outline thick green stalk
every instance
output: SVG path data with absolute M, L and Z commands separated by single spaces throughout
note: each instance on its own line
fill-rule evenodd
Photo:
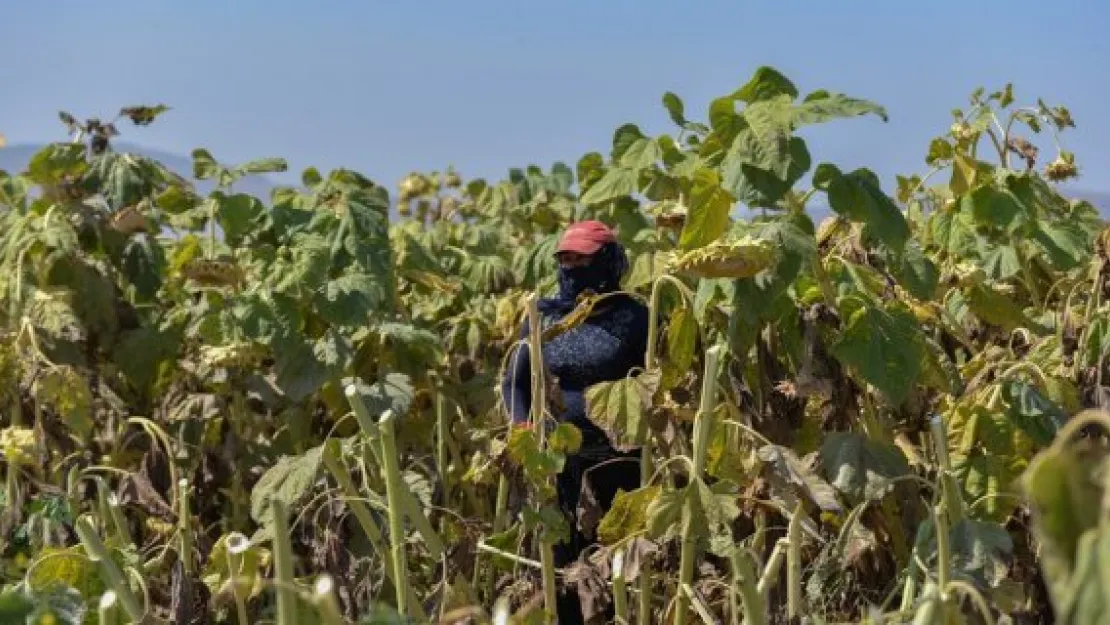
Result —
M 134 546 L 132 541 L 126 518 L 121 507 L 118 496 L 114 493 L 109 493 L 108 498 L 109 509 L 112 516 L 114 526 L 122 545 L 126 547 Z
M 777 541 L 771 556 L 765 566 L 757 586 L 757 590 L 765 602 L 767 598 L 767 594 L 774 584 L 778 577 L 787 549 L 787 539 L 784 538 Z
M 106 584 L 116 595 L 129 618 L 136 623 L 141 622 L 145 614 L 145 610 L 141 605 L 124 577 L 122 572 L 111 558 L 108 551 L 97 534 L 88 514 L 84 514 L 75 521 L 75 529 L 83 546 L 90 560 L 97 562 L 102 573 Z
M 118 598 L 115 592 L 111 590 L 108 590 L 102 594 L 98 607 L 98 625 L 115 625 L 118 623 L 117 616 L 117 609 Z
M 246 625 L 250 623 L 246 605 L 246 601 L 239 582 L 240 570 L 242 566 L 242 556 L 250 547 L 250 540 L 244 535 L 235 531 L 226 537 L 226 552 L 231 580 L 233 597 L 236 605 L 236 609 L 239 625 Z
M 716 421 L 715 416 L 717 405 L 717 389 L 720 355 L 723 350 L 723 345 L 714 345 L 707 350 L 705 367 L 702 384 L 702 394 L 698 413 L 693 426 L 694 445 L 693 450 L 694 477 L 700 477 L 704 473 L 710 434 Z
M 367 462 L 373 462 L 376 466 L 385 467 L 387 453 L 381 448 L 384 444 L 381 423 L 375 423 L 363 401 L 355 385 L 346 386 L 345 393 L 363 433 L 368 438 L 366 447 L 370 452 Z M 398 508 L 403 518 L 407 516 L 423 539 L 430 556 L 435 559 L 439 559 L 445 551 L 442 541 L 423 512 L 418 501 L 411 491 L 405 488 L 398 493 L 400 503 Z M 394 462 L 398 459 L 394 453 Z
M 494 517 L 493 530 L 494 534 L 500 532 L 504 529 L 507 518 L 507 512 L 510 486 L 508 478 L 502 473 L 499 477 L 498 488 L 496 496 Z
M 532 413 L 531 417 L 534 430 L 537 434 L 539 447 L 543 449 L 546 445 L 545 408 L 546 404 L 544 368 L 542 358 L 542 326 L 537 304 L 537 295 L 533 294 L 528 301 L 527 312 L 529 323 L 529 353 L 531 372 L 531 403 Z M 547 622 L 553 622 L 556 614 L 557 582 L 554 563 L 553 548 L 551 541 L 545 538 L 539 543 L 546 617 Z
M 314 589 L 314 602 L 322 618 L 323 625 L 345 625 L 346 621 L 342 614 L 334 593 L 335 587 L 334 580 L 327 574 L 320 576 L 317 580 Z
M 685 294 L 682 283 L 672 276 L 666 275 L 659 277 L 653 282 L 649 305 L 649 324 L 645 367 L 650 371 L 655 365 L 658 336 L 658 322 L 662 284 L 669 283 Z M 638 625 L 650 625 L 653 581 L 653 572 L 649 563 L 645 562 L 641 568 L 639 580 L 638 614 L 637 615 Z M 649 486 L 654 472 L 653 453 L 653 441 L 650 435 L 645 437 L 641 451 L 641 487 Z
M 914 617 L 913 625 L 933 625 L 938 622 L 937 615 L 938 609 L 941 607 L 940 594 L 934 582 L 928 582 L 922 597 L 923 600 Z M 938 621 L 944 623 L 943 619 Z
M 736 547 L 731 554 L 732 576 L 733 616 L 734 623 L 739 623 L 740 611 L 735 599 L 738 590 L 743 599 L 743 616 L 745 625 L 766 625 L 766 609 L 762 598 L 758 591 L 754 560 L 747 552 Z
M 701 402 L 693 427 L 693 470 L 688 488 L 695 488 L 697 482 L 702 479 L 705 467 L 709 434 L 712 430 L 714 415 L 717 404 L 716 400 L 718 367 L 722 345 L 714 345 L 707 350 L 705 368 L 703 376 Z M 682 591 L 682 587 L 691 586 L 693 582 L 698 537 L 694 531 L 695 497 L 686 497 L 683 509 L 682 534 L 681 542 L 679 590 L 676 596 L 675 625 L 685 625 L 689 607 L 689 597 Z
M 290 531 L 288 523 L 288 508 L 284 501 L 278 498 L 273 498 L 270 503 L 274 521 L 274 534 L 273 538 L 274 556 L 274 569 L 277 600 L 277 625 L 295 625 L 297 612 L 296 605 L 297 595 L 295 587 L 292 548 L 290 542 Z
M 109 490 L 106 481 L 102 478 L 98 476 L 94 478 L 96 485 L 96 491 L 98 510 L 98 518 L 101 532 L 105 535 L 106 539 L 110 541 L 114 532 L 113 521 L 107 497 Z
M 439 535 L 435 530 L 422 509 L 419 501 L 411 491 L 406 488 L 400 493 L 400 500 L 404 516 L 413 524 L 414 528 L 423 540 L 425 547 L 433 559 L 440 559 L 444 554 L 446 549 Z
M 391 546 L 396 592 L 397 610 L 403 614 L 408 612 L 408 597 L 406 589 L 408 576 L 406 563 L 403 518 L 404 503 L 401 493 L 405 487 L 400 472 L 394 429 L 394 418 L 391 411 L 387 410 L 382 416 L 379 426 L 381 436 L 383 468 L 385 472 L 389 523 L 389 537 Z
M 950 527 L 947 523 L 945 516 L 945 505 L 942 501 L 934 510 L 935 525 L 937 529 L 938 563 L 937 582 L 942 602 L 948 591 L 948 583 L 951 578 L 951 558 L 950 537 L 949 533 Z
M 322 459 L 326 469 L 331 473 L 348 499 L 346 502 L 376 551 L 390 561 L 390 565 L 385 567 L 387 577 L 399 593 L 403 587 L 408 597 L 409 615 L 420 620 L 427 620 L 421 604 L 415 599 L 415 591 L 408 582 L 407 575 L 398 579 L 392 553 L 361 494 L 351 478 L 339 454 L 338 444 L 329 442 L 325 447 Z M 354 385 L 349 385 L 344 391 L 367 440 L 365 447 L 371 450 L 373 460 L 380 466 L 385 466 L 382 460 L 380 428 L 370 417 L 367 409 Z M 403 506 L 395 506 L 389 503 L 389 516 L 392 521 L 395 509 L 397 517 L 401 518 Z M 442 548 L 442 543 L 432 543 L 438 545 Z
M 941 475 L 942 487 L 941 491 L 949 526 L 953 525 L 963 518 L 963 508 L 957 482 L 951 468 L 951 464 L 948 452 L 947 436 L 943 420 L 940 415 L 934 415 L 930 421 L 930 426 L 939 467 Z
M 179 526 L 181 552 L 180 556 L 186 573 L 190 575 L 194 573 L 192 528 L 190 523 L 191 517 L 188 489 L 189 484 L 188 479 L 183 478 L 178 482 L 180 495 Z
M 347 498 L 345 503 L 357 520 L 375 551 L 383 558 L 388 557 L 388 551 L 379 527 L 375 521 L 368 505 L 362 500 L 362 496 L 348 473 L 346 468 L 339 456 L 337 446 L 330 441 L 325 445 L 321 458 L 326 470 L 330 473 L 339 485 L 340 489 Z M 393 582 L 393 570 L 387 566 L 386 573 L 388 578 Z
M 803 504 L 800 499 L 793 513 L 788 527 L 787 546 L 787 617 L 793 619 L 800 618 L 802 609 L 802 590 L 801 567 L 801 521 L 803 513 Z
M 620 549 L 614 555 L 612 561 L 612 575 L 613 597 L 616 622 L 620 625 L 625 625 L 629 623 L 628 618 L 628 613 L 627 592 L 623 570 L 624 556 L 624 550 Z
M 450 504 L 451 496 L 451 486 L 448 473 L 450 454 L 448 447 L 448 439 L 450 435 L 450 425 L 446 416 L 445 399 L 441 394 L 437 394 L 436 401 L 436 435 L 437 445 L 436 454 L 437 470 L 440 476 L 444 505 Z

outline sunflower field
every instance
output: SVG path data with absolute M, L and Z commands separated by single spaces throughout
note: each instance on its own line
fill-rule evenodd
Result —
M 111 121 L 60 114 L 67 137 L 38 151 L 23 170 L 0 174 L 0 624 L 550 623 L 559 586 L 577 587 L 587 619 L 641 625 L 711 623 L 1110 623 L 1110 474 L 1104 437 L 1110 429 L 1110 232 L 1096 208 L 1060 190 L 1080 170 L 1064 143 L 1075 123 L 1066 107 L 981 88 L 926 147 L 922 171 L 901 176 L 889 191 L 869 169 L 846 170 L 809 152 L 806 127 L 889 114 L 879 103 L 823 89 L 806 92 L 772 67 L 761 67 L 738 89 L 714 99 L 699 122 L 674 92 L 661 97 L 674 131 L 651 137 L 633 122 L 614 129 L 609 150 L 586 153 L 575 163 L 513 168 L 503 180 L 468 179 L 451 167 L 382 184 L 350 169 L 302 171 L 300 185 L 280 186 L 266 199 L 235 191 L 243 177 L 288 170 L 281 157 L 228 164 L 197 148 L 190 177 L 145 156 L 114 150 L 115 136 L 162 120 L 166 105 L 125 107 Z M 616 228 L 632 262 L 623 287 L 651 306 L 646 368 L 588 389 L 589 412 L 620 450 L 642 449 L 641 488 L 620 494 L 607 512 L 584 490 L 576 523 L 598 543 L 571 566 L 556 571 L 549 554 L 569 529 L 554 502 L 552 480 L 582 440 L 573 425 L 510 430 L 499 384 L 523 322 L 555 284 L 554 246 L 567 223 L 596 218 Z M 533 346 L 587 318 L 596 300 L 586 299 L 564 323 L 530 336 Z M 553 387 L 538 373 L 532 389 Z

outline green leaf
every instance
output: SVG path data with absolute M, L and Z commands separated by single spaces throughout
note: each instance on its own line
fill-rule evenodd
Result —
M 753 208 L 773 208 L 805 174 L 811 166 L 811 158 L 804 141 L 797 137 L 788 137 L 785 152 L 781 152 L 778 141 L 772 145 L 762 143 L 752 131 L 744 130 L 737 135 L 720 166 L 724 176 L 724 186 L 741 202 Z M 773 173 L 772 169 L 786 172 L 784 176 Z
M 1104 527 L 1094 530 L 1089 530 L 1080 537 L 1079 557 L 1073 573 L 1066 578 L 1070 586 L 1058 594 L 1058 622 L 1065 625 L 1078 625 L 1082 623 L 1100 623 L 1106 620 L 1106 616 L 1110 611 L 1110 600 L 1106 591 L 1107 582 L 1110 578 L 1110 530 Z
M 282 158 L 263 158 L 249 161 L 237 166 L 236 169 L 240 174 L 253 174 L 276 173 L 284 172 L 288 170 L 288 164 L 286 160 Z
M 935 264 L 925 255 L 918 241 L 910 239 L 890 267 L 891 273 L 910 294 L 919 299 L 928 301 L 934 298 L 939 281 L 939 271 Z
M 740 515 L 736 502 L 736 493 L 732 492 L 733 485 L 727 481 L 720 481 L 710 487 L 699 477 L 694 477 L 688 485 L 680 489 L 662 492 L 651 501 L 646 510 L 646 530 L 649 538 L 666 540 L 676 535 L 680 524 L 689 526 L 683 530 L 700 542 L 707 543 L 716 536 L 727 532 L 727 526 Z
M 881 391 L 892 404 L 900 404 L 909 394 L 919 375 L 924 354 L 918 331 L 918 323 L 910 311 L 902 303 L 893 303 L 886 309 L 869 306 L 860 307 L 849 317 L 846 327 L 830 348 L 836 358 L 856 372 L 861 378 Z
M 963 518 L 950 529 L 950 547 L 955 569 L 974 580 L 982 587 L 989 588 L 996 587 L 1009 574 L 1009 561 L 1013 551 L 1013 542 L 1006 528 L 992 522 Z
M 647 138 L 637 125 L 630 123 L 622 125 L 615 130 L 613 138 L 613 145 L 611 156 L 613 163 L 620 162 L 627 150 L 635 143 L 639 140 Z
M 582 442 L 582 433 L 577 427 L 570 423 L 559 423 L 551 433 L 547 441 L 549 448 L 553 451 L 563 454 L 572 454 L 577 452 L 581 446 Z
M 388 410 L 398 417 L 409 413 L 415 396 L 415 391 L 410 377 L 400 373 L 389 373 L 380 379 L 370 384 L 351 378 L 344 378 L 344 386 L 354 383 L 363 401 L 371 415 L 378 416 Z
M 221 168 L 210 152 L 207 149 L 199 148 L 192 151 L 191 155 L 193 160 L 193 177 L 200 180 L 205 180 L 213 178 L 219 175 Z
M 112 351 L 112 363 L 136 388 L 145 391 L 156 379 L 161 364 L 176 356 L 181 338 L 172 332 L 165 332 L 153 327 L 143 327 L 122 333 Z
M 879 499 L 887 494 L 891 487 L 891 479 L 910 474 L 910 468 L 904 453 L 894 444 L 869 439 L 864 434 L 852 432 L 832 432 L 827 435 L 819 453 L 825 478 L 835 487 L 854 502 Z
M 723 144 L 728 145 L 738 133 L 746 127 L 746 122 L 737 112 L 734 98 L 722 97 L 711 101 L 708 111 L 708 117 L 711 129 Z
M 523 469 L 525 477 L 531 484 L 542 492 L 547 493 L 551 491 L 549 479 L 563 470 L 565 463 L 565 455 L 549 449 L 542 449 L 534 431 L 523 428 L 512 428 L 506 449 L 509 458 Z
M 663 95 L 662 100 L 663 105 L 667 110 L 671 120 L 678 126 L 683 127 L 687 124 L 684 114 L 684 106 L 682 100 L 675 94 L 668 91 Z
M 25 594 L 10 587 L 6 587 L 0 594 L 0 622 L 16 624 L 22 624 L 35 612 L 35 604 Z
M 835 119 L 862 116 L 868 114 L 873 114 L 879 117 L 886 123 L 889 119 L 884 107 L 870 101 L 851 97 L 838 93 L 832 93 L 822 90 L 812 93 L 806 97 L 803 103 L 794 107 L 792 113 L 792 122 L 795 129 L 810 124 L 823 123 Z
M 946 162 L 951 160 L 955 157 L 955 152 L 953 146 L 943 138 L 937 137 L 932 140 L 929 146 L 929 150 L 925 160 L 928 165 L 933 166 L 940 162 Z
M 975 257 L 978 246 L 978 241 L 975 235 L 974 225 L 970 220 L 970 215 L 955 209 L 950 210 L 942 208 L 930 216 L 930 236 L 932 240 L 942 251 L 958 260 Z
M 753 103 L 744 109 L 743 116 L 749 127 L 737 135 L 730 153 L 736 150 L 736 144 L 743 141 L 745 152 L 753 154 L 753 164 L 757 167 L 773 173 L 780 179 L 785 179 L 789 171 L 789 153 L 791 134 L 792 109 L 787 95 Z
M 618 490 L 609 509 L 599 523 L 597 530 L 598 541 L 602 544 L 609 545 L 614 544 L 646 529 L 648 510 L 663 490 L 659 485 L 649 485 L 629 492 Z
M 814 186 L 825 191 L 828 196 L 830 207 L 837 213 L 853 221 L 864 223 L 864 236 L 872 236 L 880 240 L 894 251 L 900 253 L 911 234 L 908 223 L 896 203 L 881 190 L 877 175 L 866 169 L 858 169 L 843 175 L 836 166 L 827 163 L 819 166 L 814 174 Z
M 992 184 L 978 187 L 960 199 L 960 210 L 970 213 L 975 221 L 981 224 L 1011 232 L 1026 224 L 1034 214 L 1033 209 L 1022 201 L 1007 188 L 1000 188 Z
M 1101 512 L 1099 506 L 1091 504 L 1103 500 L 1103 482 L 1098 475 L 1100 471 L 1105 471 L 1104 460 L 1097 461 L 1089 455 L 1083 455 L 1077 450 L 1064 447 L 1050 447 L 1037 454 L 1021 478 L 1022 490 L 1030 500 L 1037 538 L 1045 545 L 1046 577 L 1052 587 L 1066 587 L 1072 570 L 1083 555 L 1079 545 L 1083 535 L 1099 525 Z
M 163 279 L 167 272 L 168 265 L 164 249 L 158 240 L 152 237 L 139 237 L 129 239 L 123 251 L 121 267 L 127 279 L 135 289 L 136 299 L 142 302 L 150 302 L 154 300 L 163 283 Z
M 671 314 L 667 327 L 667 358 L 669 367 L 681 374 L 688 372 L 693 365 L 699 332 L 696 316 L 693 310 L 686 305 L 677 309 Z
M 1015 247 L 1007 244 L 992 244 L 984 239 L 979 240 L 979 251 L 982 267 L 988 276 L 995 280 L 1007 280 L 1020 274 L 1023 269 Z
M 603 176 L 605 171 L 604 166 L 604 157 L 597 151 L 587 153 L 580 158 L 576 164 L 576 173 L 580 190 L 584 193 Z
M 702 168 L 696 172 L 692 185 L 687 218 L 680 237 L 680 247 L 691 249 L 706 245 L 719 237 L 727 231 L 730 220 L 729 214 L 734 202 L 733 197 L 722 187 L 718 173 L 712 169 Z
M 86 149 L 84 145 L 79 143 L 54 143 L 43 148 L 32 156 L 27 166 L 27 178 L 40 185 L 56 185 L 68 178 L 78 179 L 88 170 L 88 163 L 85 158 Z
M 1038 329 L 1037 325 L 1031 322 L 1018 304 L 1005 294 L 997 291 L 987 284 L 976 284 L 967 288 L 965 292 L 968 304 L 972 312 L 983 321 L 989 324 L 998 326 L 1009 332 L 1020 327 L 1032 327 Z
M 157 194 L 171 186 L 180 184 L 182 180 L 157 161 L 137 154 L 107 152 L 93 158 L 82 182 L 88 192 L 101 194 L 112 209 L 117 210 L 137 204 L 149 197 Z
M 54 585 L 62 585 L 78 591 L 86 598 L 96 598 L 107 589 L 101 579 L 97 563 L 89 558 L 83 547 L 79 545 L 68 548 L 47 547 L 40 552 L 33 563 L 26 580 L 31 590 L 36 593 L 47 591 Z
M 227 195 L 216 190 L 210 198 L 216 203 L 216 211 L 218 224 L 223 232 L 226 243 L 231 246 L 239 246 L 247 235 L 252 233 L 255 224 L 266 212 L 266 208 L 258 199 L 246 194 L 239 194 Z
M 323 445 L 312 448 L 301 456 L 284 456 L 280 459 L 263 474 L 253 488 L 250 496 L 251 516 L 258 524 L 271 529 L 274 521 L 270 502 L 276 499 L 284 503 L 292 510 L 310 492 L 318 477 Z
M 1010 419 L 1038 445 L 1045 446 L 1050 445 L 1060 428 L 1069 420 L 1069 415 L 1058 405 L 1043 395 L 1036 387 L 1019 380 L 1009 380 L 1002 386 L 1003 398 L 1009 406 L 1008 413 Z
M 322 337 L 313 342 L 313 353 L 315 358 L 328 369 L 330 375 L 337 376 L 348 367 L 353 358 L 353 348 L 349 339 L 334 328 L 329 328 Z
M 659 381 L 659 371 L 654 371 L 614 381 L 601 382 L 587 388 L 586 393 L 587 408 L 589 418 L 606 432 L 612 445 L 619 450 L 626 451 L 643 444 L 648 432 L 647 413 Z
M 653 166 L 657 162 L 662 159 L 663 154 L 660 146 L 655 140 L 648 138 L 642 138 L 636 140 L 629 146 L 620 159 L 620 166 L 637 171 L 643 169 Z
M 635 193 L 638 179 L 636 170 L 620 166 L 614 166 L 605 171 L 601 178 L 591 185 L 588 189 L 580 198 L 581 203 L 587 205 L 595 205 Z
M 299 402 L 313 393 L 326 383 L 332 376 L 332 370 L 316 356 L 316 342 L 299 339 L 291 339 L 282 342 L 281 348 L 274 351 L 277 358 L 274 368 L 275 384 L 292 402 Z
M 766 100 L 785 95 L 791 100 L 797 97 L 798 91 L 792 82 L 776 69 L 768 66 L 762 66 L 757 68 L 752 77 L 746 84 L 733 93 L 730 97 L 749 103 Z
M 380 309 L 386 300 L 387 294 L 383 292 L 380 282 L 372 275 L 356 269 L 345 273 L 327 282 L 318 293 L 315 301 L 318 311 L 332 325 L 354 328 L 367 325 L 373 312 Z
M 1050 262 L 1053 268 L 1060 271 L 1068 271 L 1082 264 L 1090 255 L 1090 236 L 1085 232 L 1080 224 L 1070 221 L 1061 220 L 1056 222 L 1039 222 L 1033 228 L 1030 238 Z
M 34 393 L 37 400 L 51 407 L 74 436 L 83 441 L 87 441 L 93 430 L 93 396 L 86 379 L 73 367 L 63 365 L 48 369 L 34 384 Z

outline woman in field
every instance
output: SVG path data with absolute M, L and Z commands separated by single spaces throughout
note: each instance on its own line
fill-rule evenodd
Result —
M 604 431 L 589 419 L 585 396 L 586 389 L 600 382 L 624 379 L 634 367 L 643 367 L 646 354 L 649 310 L 641 302 L 626 294 L 613 294 L 599 303 L 585 322 L 542 344 L 543 367 L 558 381 L 559 396 L 550 398 L 548 409 L 557 420 L 573 424 L 583 433 L 580 451 L 568 457 L 556 483 L 558 502 L 569 522 L 571 539 L 554 547 L 555 567 L 562 567 L 574 562 L 595 539 L 580 530 L 576 513 L 585 481 L 602 511 L 608 511 L 617 490 L 632 491 L 640 486 L 639 451 L 620 453 L 613 447 Z M 539 300 L 542 326 L 549 327 L 575 309 L 577 298 L 588 290 L 600 295 L 620 290 L 620 282 L 628 267 L 627 256 L 612 230 L 598 220 L 574 223 L 564 233 L 557 248 L 559 293 L 553 298 Z M 531 372 L 527 341 L 529 326 L 524 322 L 521 345 L 508 368 L 502 390 L 513 426 L 528 427 L 531 404 Z M 572 588 L 560 593 L 557 606 L 559 624 L 583 623 L 579 600 Z

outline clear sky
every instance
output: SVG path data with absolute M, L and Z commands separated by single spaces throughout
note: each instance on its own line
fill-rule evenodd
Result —
M 925 171 L 923 156 L 930 138 L 948 128 L 951 108 L 966 106 L 969 91 L 982 84 L 991 90 L 1013 80 L 1018 101 L 1033 102 L 1038 97 L 1070 107 L 1079 128 L 1064 136 L 1085 174 L 1077 187 L 1110 191 L 1110 4 L 1107 0 L 875 2 L 793 0 L 733 2 L 471 0 L 467 2 L 232 0 L 0 0 L 0 130 L 12 144 L 63 138 L 55 112 L 64 107 L 80 117 L 114 113 L 122 104 L 167 103 L 175 108 L 150 129 L 124 128 L 125 138 L 147 146 L 185 154 L 202 145 L 226 162 L 266 156 L 286 156 L 297 175 L 305 166 L 354 168 L 391 187 L 409 170 L 457 166 L 465 176 L 502 177 L 511 166 L 575 161 L 588 150 L 608 151 L 615 127 L 633 121 L 652 134 L 673 131 L 659 100 L 670 89 L 686 100 L 688 117 L 704 119 L 707 102 L 738 87 L 763 63 L 780 68 L 805 92 L 819 87 L 875 100 L 889 109 L 889 124 L 874 118 L 851 119 L 804 131 L 816 162 L 831 161 L 845 168 L 867 165 L 879 173 L 890 191 L 894 174 Z M 1043 161 L 1053 157 L 1048 136 L 1041 140 Z

